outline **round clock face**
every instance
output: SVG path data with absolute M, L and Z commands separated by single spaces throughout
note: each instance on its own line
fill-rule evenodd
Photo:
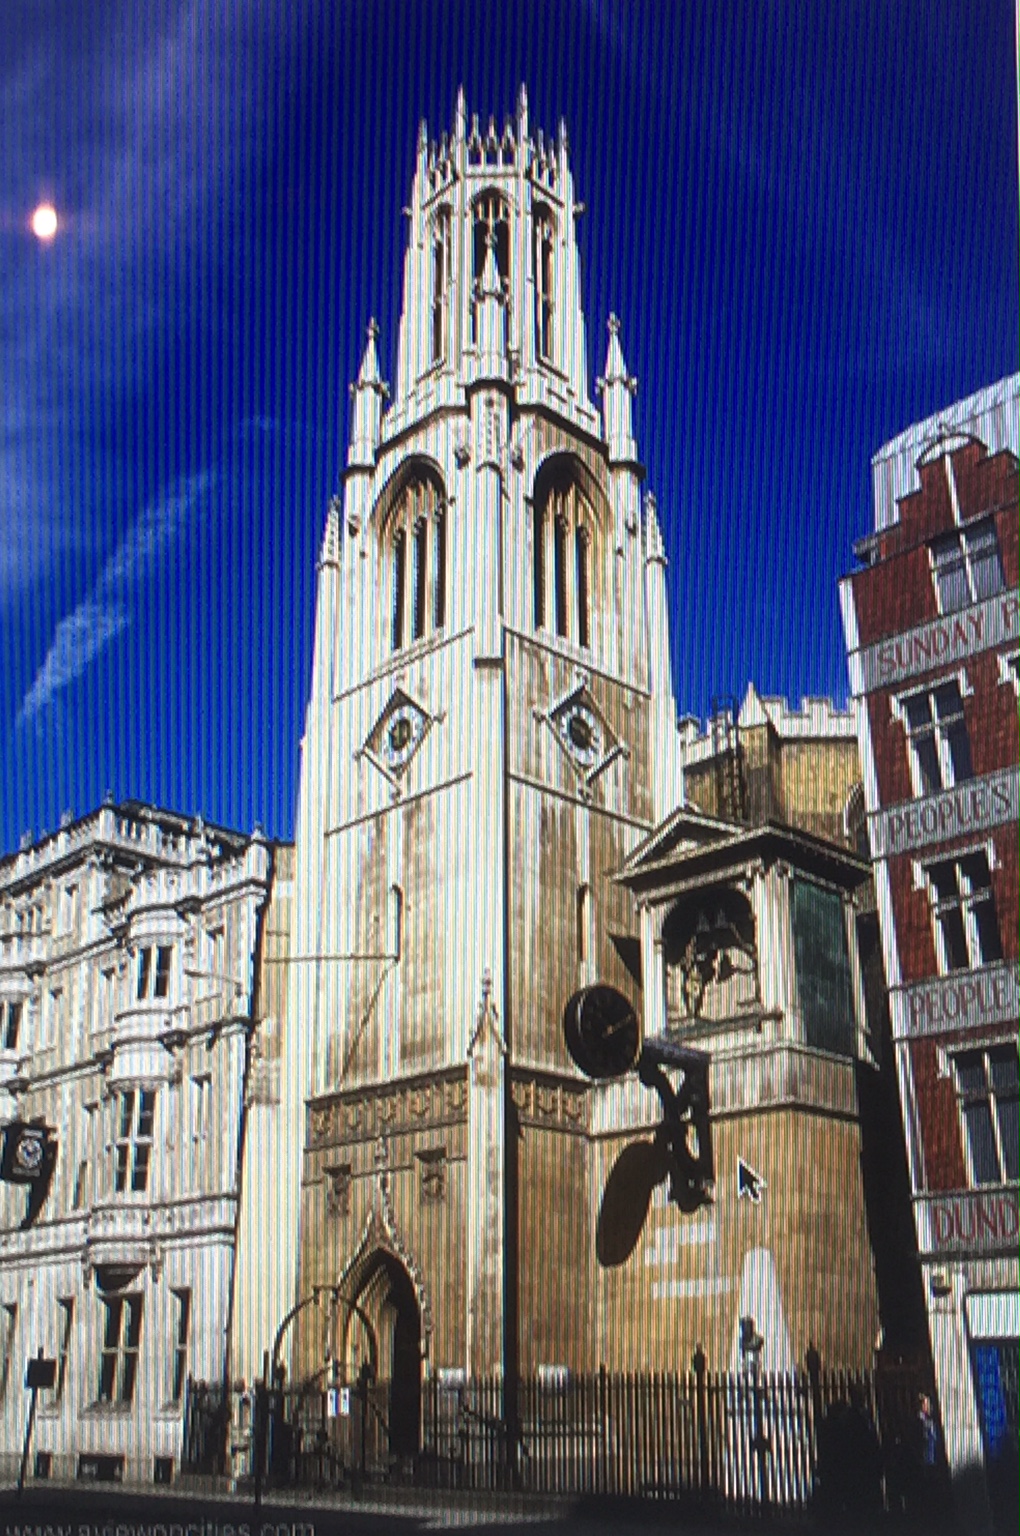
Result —
M 597 763 L 602 751 L 602 734 L 599 722 L 593 712 L 583 704 L 574 704 L 562 718 L 560 728 L 566 746 L 576 760 L 587 766 Z
M 41 1133 L 25 1132 L 22 1136 L 18 1144 L 15 1155 L 17 1164 L 22 1171 L 34 1174 L 41 1166 L 44 1154 L 44 1145 Z
M 564 1013 L 564 1031 L 567 1047 L 575 1063 L 587 1075 L 597 1080 L 622 1076 L 634 1066 L 640 1047 L 640 1027 L 633 1007 L 623 995 L 609 986 L 598 984 L 582 990 L 571 998 Z
M 407 762 L 423 737 L 425 723 L 420 714 L 409 706 L 405 706 L 395 711 L 385 726 L 381 745 L 383 757 L 391 767 L 398 767 Z

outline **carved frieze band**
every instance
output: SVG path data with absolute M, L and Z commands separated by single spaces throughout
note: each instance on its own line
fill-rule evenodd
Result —
M 553 1079 L 515 1073 L 512 1078 L 511 1089 L 514 1106 L 522 1124 L 546 1128 L 555 1128 L 583 1133 L 588 1130 L 587 1089 L 569 1082 L 557 1081 Z
M 315 1101 L 308 1109 L 308 1143 L 311 1148 L 371 1140 L 392 1134 L 452 1125 L 466 1121 L 468 1097 L 466 1070 L 400 1084 L 384 1085 Z
M 458 1124 L 467 1121 L 468 1097 L 468 1074 L 457 1072 L 403 1084 L 383 1085 L 314 1101 L 308 1110 L 308 1146 L 312 1150 Z M 513 1072 L 511 1086 L 513 1102 L 521 1124 L 583 1133 L 587 1131 L 587 1090 L 580 1084 L 547 1076 Z

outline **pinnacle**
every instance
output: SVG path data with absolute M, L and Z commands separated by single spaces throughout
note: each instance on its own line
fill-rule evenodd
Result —
M 633 393 L 636 382 L 628 373 L 624 358 L 620 341 L 620 322 L 616 314 L 611 314 L 607 322 L 609 338 L 604 374 L 600 382 L 603 388 L 608 385 L 621 384 Z
M 379 334 L 379 327 L 374 317 L 371 317 L 366 328 L 366 341 L 361 364 L 357 378 L 357 387 L 379 386 L 380 382 L 376 341 Z

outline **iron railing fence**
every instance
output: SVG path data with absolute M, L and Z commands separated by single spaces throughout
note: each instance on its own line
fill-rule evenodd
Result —
M 399 1435 L 394 1431 L 392 1383 L 364 1380 L 340 1389 L 280 1387 L 264 1395 L 269 1414 L 262 1473 L 268 1481 L 324 1488 L 371 1480 L 409 1483 L 424 1489 L 693 1500 L 745 1514 L 807 1512 L 817 1500 L 839 1507 L 907 1509 L 923 1474 L 917 1415 L 918 1395 L 932 1386 L 914 1369 L 824 1370 L 814 1355 L 803 1368 L 784 1373 L 710 1371 L 700 1356 L 691 1370 L 671 1373 L 552 1373 L 518 1379 L 512 1393 L 503 1377 L 469 1378 L 449 1371 L 426 1379 L 409 1421 L 406 1383 L 402 1386 Z M 236 1401 L 230 1440 L 235 1479 L 254 1478 L 252 1394 Z M 219 1433 L 214 1401 L 194 1383 L 187 1421 L 196 1452 L 205 1444 L 198 1426 L 208 1420 L 210 1436 Z

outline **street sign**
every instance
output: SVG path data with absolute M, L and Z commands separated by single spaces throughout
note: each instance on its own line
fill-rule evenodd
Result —
M 49 1128 L 44 1125 L 31 1125 L 20 1122 L 12 1122 L 5 1128 L 3 1150 L 0 1160 L 0 1178 L 10 1183 L 33 1183 L 42 1178 L 47 1170 L 47 1157 L 49 1137 Z
M 26 1372 L 25 1387 L 35 1390 L 42 1390 L 51 1389 L 55 1384 L 56 1379 L 57 1363 L 55 1359 L 40 1357 L 29 1360 Z

